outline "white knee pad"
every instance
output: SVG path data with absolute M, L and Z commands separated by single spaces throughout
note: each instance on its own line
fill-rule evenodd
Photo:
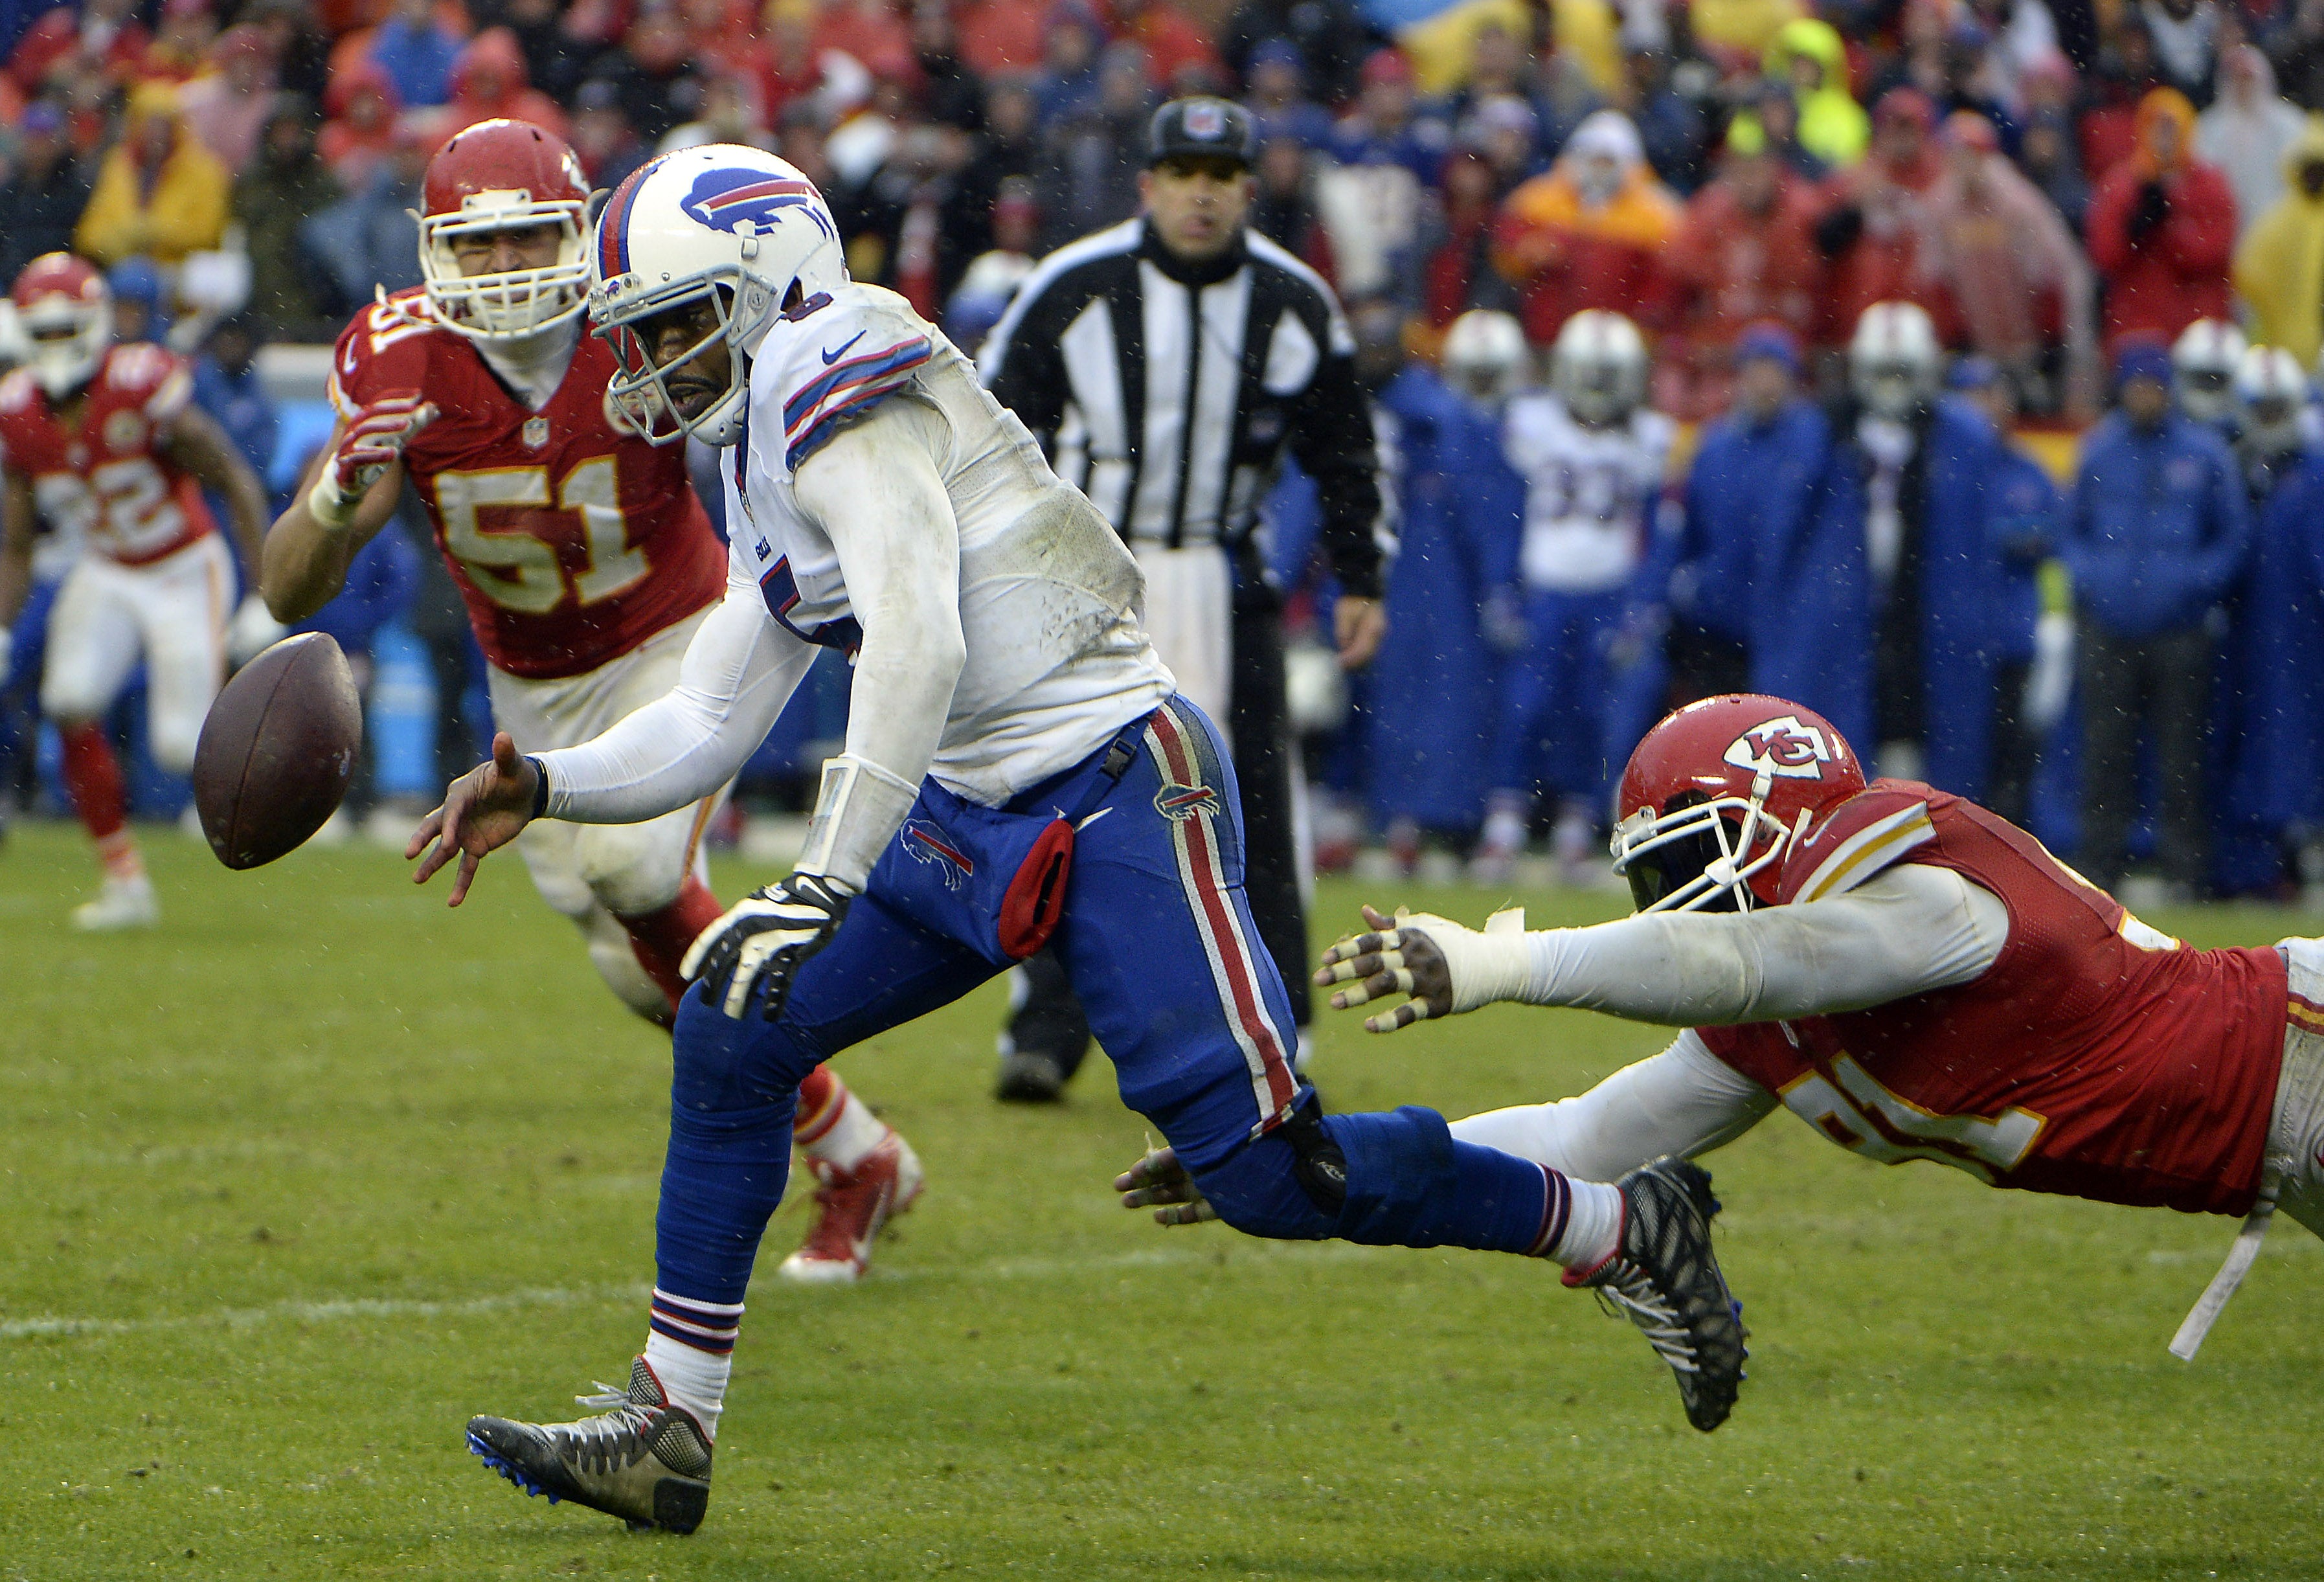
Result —
M 695 828 L 696 808 L 691 806 L 640 825 L 578 825 L 575 847 L 577 872 L 596 902 L 617 915 L 632 916 L 659 910 L 675 901 L 687 877 L 687 848 Z
M 669 999 L 639 962 L 626 930 L 612 913 L 597 906 L 586 917 L 576 920 L 586 938 L 590 958 L 613 993 L 637 1015 L 666 1029 L 675 1020 Z

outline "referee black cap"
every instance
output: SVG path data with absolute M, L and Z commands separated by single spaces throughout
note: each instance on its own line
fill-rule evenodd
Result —
M 1156 112 L 1150 124 L 1148 167 L 1176 157 L 1228 158 L 1247 169 L 1254 163 L 1256 149 L 1251 118 L 1242 107 L 1228 100 L 1209 97 L 1193 97 L 1168 101 Z

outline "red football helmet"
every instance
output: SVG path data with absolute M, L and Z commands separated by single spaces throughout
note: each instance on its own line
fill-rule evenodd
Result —
M 1615 870 L 1628 877 L 1637 910 L 1748 911 L 1755 902 L 1775 902 L 1782 857 L 1826 813 L 1866 789 L 1867 781 L 1854 751 L 1826 718 L 1795 703 L 1763 695 L 1737 694 L 1705 698 L 1668 715 L 1646 735 L 1632 755 L 1620 782 L 1613 848 Z
M 82 386 L 94 375 L 113 337 L 112 298 L 104 277 L 93 265 L 68 252 L 54 252 L 36 257 L 18 274 L 9 298 L 18 356 L 30 365 L 37 381 L 51 399 L 60 399 Z
M 498 118 L 477 123 L 454 134 L 433 156 L 425 173 L 419 249 L 427 301 L 436 321 L 459 333 L 480 340 L 507 340 L 532 335 L 580 315 L 586 301 L 588 183 L 575 153 L 557 135 L 528 122 Z M 560 229 L 556 263 L 538 267 L 467 274 L 460 267 L 455 247 L 463 236 L 549 224 Z

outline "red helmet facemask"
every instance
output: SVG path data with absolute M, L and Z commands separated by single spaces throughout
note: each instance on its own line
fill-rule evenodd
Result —
M 1613 842 L 1614 867 L 1628 880 L 1637 911 L 1748 911 L 1756 903 L 1775 903 L 1784 855 L 1805 837 L 1817 820 L 1867 787 L 1855 752 L 1826 718 L 1794 703 L 1761 695 L 1728 695 L 1692 704 L 1665 717 L 1640 743 L 1622 775 Z

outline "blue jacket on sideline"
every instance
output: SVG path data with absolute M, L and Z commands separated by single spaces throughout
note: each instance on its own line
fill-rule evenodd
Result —
M 2233 584 L 2249 550 L 2250 530 L 2242 478 L 2226 441 L 2173 410 L 2155 430 L 2141 430 L 2117 411 L 2091 430 L 2082 450 L 2078 475 L 2061 521 L 2061 550 L 2073 580 L 2078 607 L 2087 617 L 2116 637 L 2139 639 L 2196 624 Z

